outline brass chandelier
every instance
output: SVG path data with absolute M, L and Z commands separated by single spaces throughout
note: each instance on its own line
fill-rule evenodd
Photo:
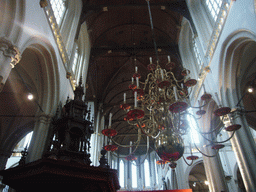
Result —
M 149 71 L 145 81 L 140 81 L 141 77 L 136 64 L 136 58 L 134 58 L 135 66 L 135 71 L 131 79 L 131 83 L 128 88 L 133 91 L 134 101 L 133 105 L 128 104 L 126 100 L 126 93 L 124 93 L 124 98 L 123 102 L 120 106 L 126 113 L 124 120 L 138 130 L 138 137 L 137 141 L 128 145 L 122 145 L 111 138 L 117 135 L 117 131 L 111 128 L 111 122 L 112 114 L 109 115 L 109 126 L 101 132 L 103 135 L 108 136 L 111 143 L 103 147 L 108 151 L 113 151 L 117 150 L 117 146 L 130 148 L 130 153 L 125 159 L 129 161 L 136 160 L 134 154 L 140 143 L 142 134 L 147 135 L 147 153 L 149 148 L 149 138 L 155 139 L 155 151 L 161 159 L 156 163 L 163 165 L 170 162 L 170 167 L 175 169 L 176 165 L 175 162 L 183 156 L 184 150 L 184 145 L 182 136 L 187 134 L 189 125 L 187 118 L 188 115 L 192 115 L 195 120 L 197 119 L 186 110 L 192 106 L 190 106 L 189 97 L 192 87 L 197 84 L 197 80 L 189 78 L 190 71 L 184 68 L 181 72 L 182 78 L 178 78 L 176 74 L 172 71 L 177 65 L 172 61 L 170 56 L 167 57 L 168 62 L 160 65 L 155 38 L 151 12 L 150 7 L 149 0 L 145 0 L 147 1 L 151 27 L 156 57 L 156 63 L 153 63 L 151 56 L 149 59 L 149 63 L 147 67 Z M 213 113 L 217 116 L 221 117 L 223 122 L 227 118 L 231 110 L 229 107 L 220 107 Z M 212 96 L 204 91 L 204 93 L 201 98 L 204 104 L 198 107 L 199 109 L 196 114 L 201 117 L 207 112 L 201 109 L 211 98 Z M 222 142 L 211 141 L 205 137 L 205 134 L 210 134 L 213 132 L 203 133 L 197 130 L 203 137 L 212 143 L 212 149 L 218 150 L 223 147 Z M 233 131 L 238 130 L 241 126 L 232 124 L 225 127 L 227 131 Z M 198 158 L 198 156 L 194 156 L 191 151 L 191 155 L 186 158 L 192 161 L 190 165 Z M 211 157 L 204 153 L 196 146 L 199 152 L 206 156 Z M 232 138 L 234 134 L 234 132 L 231 137 L 228 140 Z

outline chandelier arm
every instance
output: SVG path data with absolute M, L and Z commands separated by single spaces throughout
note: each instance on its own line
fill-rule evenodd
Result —
M 191 166 L 193 163 L 193 159 L 192 162 L 190 164 L 188 163 L 184 157 L 185 156 L 182 156 L 185 163 L 189 166 Z
M 202 135 L 209 134 L 213 133 L 214 132 L 218 129 L 218 127 L 221 123 L 221 120 L 219 124 L 218 125 L 217 127 L 216 125 L 216 128 L 214 130 L 207 132 L 202 132 L 197 129 L 198 128 L 193 128 L 192 126 L 192 128 Z M 192 114 L 188 112 L 186 113 L 191 116 L 196 120 L 197 118 Z M 195 121 L 197 125 L 197 127 L 199 127 L 198 123 L 199 122 Z
M 136 142 L 132 145 L 123 145 L 119 143 L 114 140 L 112 139 L 114 138 L 110 138 L 112 142 L 121 147 L 126 148 L 132 147 L 135 146 L 137 147 L 140 143 L 141 137 L 141 130 L 140 132 L 138 128 L 138 138 Z
M 233 131 L 232 135 L 227 139 L 223 141 L 215 142 L 213 143 L 221 144 L 219 143 L 224 143 L 232 139 L 235 133 L 235 131 Z
M 139 166 L 143 164 L 147 158 L 149 153 L 148 154 L 149 150 L 149 140 L 147 136 L 147 150 L 146 154 L 143 159 L 141 163 L 137 165 L 138 164 L 134 164 L 135 165 L 138 167 Z M 132 163 L 133 165 L 133 161 Z
M 196 148 L 202 155 L 210 158 L 215 157 L 216 157 L 218 153 L 217 151 L 215 155 L 208 155 L 204 153 L 199 149 L 195 143 L 194 144 Z
M 149 133 L 148 134 L 145 130 L 144 132 L 143 129 L 141 125 L 141 123 L 142 122 L 138 121 L 139 129 L 141 129 L 144 135 L 148 136 L 149 137 L 153 137 L 151 138 L 156 139 L 160 134 L 160 130 L 158 133 L 155 137 L 153 135 L 156 131 L 156 129 L 153 129 L 153 132 Z
M 198 109 L 205 107 L 208 103 L 205 103 L 204 105 L 196 107 L 194 106 L 195 107 L 191 106 L 190 105 L 191 108 Z

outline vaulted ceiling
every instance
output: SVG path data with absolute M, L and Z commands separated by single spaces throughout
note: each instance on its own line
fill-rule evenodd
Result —
M 134 141 L 137 140 L 136 136 L 137 130 L 124 121 L 125 113 L 119 107 L 123 100 L 123 93 L 127 92 L 127 102 L 133 103 L 133 94 L 128 87 L 131 82 L 131 78 L 135 70 L 135 66 L 138 66 L 138 71 L 141 75 L 140 81 L 144 81 L 148 72 L 147 67 L 149 63 L 149 57 L 153 57 L 153 62 L 156 62 L 156 55 L 154 47 L 153 34 L 155 39 L 160 64 L 163 68 L 167 61 L 167 56 L 170 55 L 172 60 L 176 63 L 175 73 L 179 76 L 182 66 L 178 48 L 179 34 L 183 16 L 190 20 L 190 15 L 187 8 L 185 0 L 153 0 L 149 1 L 152 14 L 152 19 L 154 27 L 154 34 L 152 32 L 147 1 L 143 0 L 83 0 L 83 10 L 80 23 L 86 22 L 88 29 L 92 46 L 87 81 L 88 88 L 86 92 L 86 96 L 88 100 L 94 100 L 98 105 L 102 104 L 101 108 L 106 118 L 106 125 L 108 118 L 108 114 L 113 112 L 113 124 L 112 128 L 116 129 L 118 133 L 124 135 L 115 138 L 120 144 L 128 144 L 130 140 Z M 139 153 L 145 151 L 143 147 L 137 151 Z M 123 149 L 121 153 L 128 153 L 128 149 Z M 146 139 L 143 137 L 142 145 L 145 145 Z

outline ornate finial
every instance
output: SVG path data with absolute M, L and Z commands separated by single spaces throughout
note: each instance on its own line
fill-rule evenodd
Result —
M 99 167 L 106 168 L 110 168 L 110 166 L 109 166 L 106 158 L 105 157 L 105 156 L 107 152 L 104 148 L 101 150 L 101 155 L 102 155 L 99 162 L 100 162 L 100 163 Z
M 82 98 L 84 94 L 84 91 L 82 85 L 82 77 L 81 75 L 79 82 L 79 84 L 76 88 L 74 92 L 75 94 L 75 100 L 79 100 L 82 101 Z
M 82 77 L 81 75 L 79 82 L 79 86 L 81 87 L 83 78 Z

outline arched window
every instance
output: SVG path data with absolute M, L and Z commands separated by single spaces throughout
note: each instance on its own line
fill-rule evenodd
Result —
M 21 157 L 22 156 L 21 151 L 23 151 L 26 146 L 27 150 L 29 147 L 33 132 L 32 130 L 30 133 L 29 133 L 19 141 L 19 142 L 15 147 L 13 151 L 12 155 L 8 160 L 6 166 L 7 169 L 11 167 L 13 167 L 17 166 L 19 161 Z
M 66 9 L 64 0 L 50 0 L 51 6 L 53 10 L 56 21 L 59 26 L 61 22 L 65 11 Z
M 188 114 L 187 117 L 187 119 L 189 123 L 191 138 L 192 142 L 197 144 L 200 143 L 198 132 L 195 130 L 198 130 L 197 123 L 195 119 L 194 117 L 193 119 L 194 114 L 192 108 L 189 108 L 188 111 L 191 115 Z
M 149 165 L 149 161 L 146 159 L 144 163 L 145 178 L 145 187 L 150 187 L 150 178 Z
M 132 176 L 132 188 L 137 188 L 137 183 L 138 185 L 137 180 L 137 168 L 136 163 L 134 160 L 131 164 Z
M 124 161 L 122 160 L 120 161 L 119 172 L 119 180 L 121 188 L 124 188 Z
M 74 74 L 75 72 L 78 61 L 78 56 L 79 56 L 78 52 L 78 48 L 76 45 L 73 59 L 72 66 L 72 70 Z
M 214 20 L 215 22 L 217 19 L 217 17 L 219 13 L 222 3 L 222 0 L 204 0 L 205 3 L 207 8 L 208 8 L 208 10 L 210 14 Z
M 195 39 L 193 39 L 192 42 L 193 45 L 192 45 L 196 60 L 199 67 L 200 70 L 200 66 L 201 67 L 203 63 L 201 55 L 197 44 Z
M 155 179 L 157 186 L 159 184 L 158 175 L 158 171 L 157 166 L 156 159 L 154 160 L 155 168 L 155 177 L 156 181 Z

